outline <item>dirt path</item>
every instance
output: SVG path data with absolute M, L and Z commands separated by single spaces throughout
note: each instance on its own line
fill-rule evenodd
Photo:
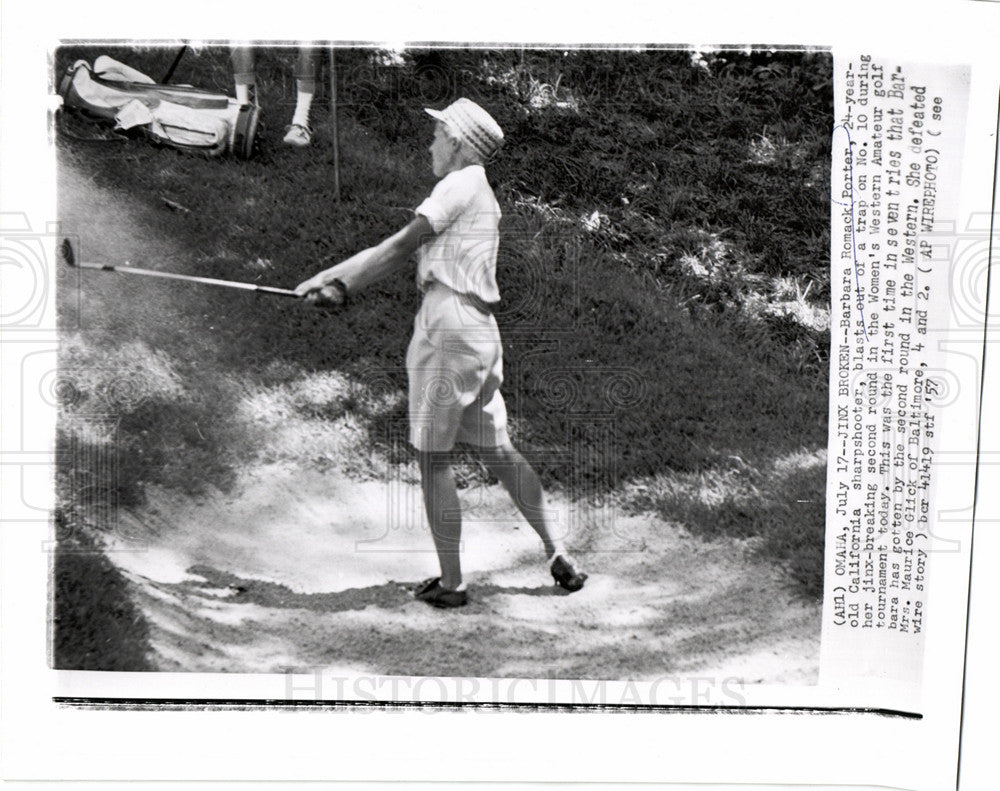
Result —
M 459 611 L 438 611 L 410 598 L 408 588 L 437 570 L 416 487 L 409 483 L 359 482 L 287 463 L 259 465 L 243 471 L 231 494 L 215 493 L 196 501 L 167 490 L 151 488 L 146 506 L 121 515 L 121 533 L 108 554 L 132 582 L 137 602 L 152 626 L 153 662 L 163 671 L 273 672 L 290 667 L 406 675 L 652 679 L 682 673 L 721 674 L 753 682 L 814 683 L 818 672 L 820 605 L 797 600 L 775 567 L 752 558 L 746 543 L 730 540 L 708 542 L 689 537 L 681 526 L 654 518 L 589 513 L 555 497 L 550 504 L 591 577 L 583 591 L 567 596 L 552 586 L 537 536 L 511 513 L 508 500 L 496 486 L 463 491 L 466 518 L 464 564 L 471 589 L 471 604 Z M 88 258 L 122 261 L 137 249 L 157 249 L 161 261 L 182 252 L 166 239 L 150 239 L 145 208 L 131 206 L 63 166 L 60 176 L 60 218 L 73 230 L 87 234 Z M 130 284 L 109 281 L 107 289 L 87 288 L 87 321 L 98 321 Z M 183 331 L 170 304 L 144 304 L 144 322 L 160 331 Z

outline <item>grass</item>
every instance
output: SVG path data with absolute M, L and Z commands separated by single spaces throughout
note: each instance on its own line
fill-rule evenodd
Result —
M 611 496 L 627 509 L 653 511 L 704 536 L 753 537 L 812 596 L 821 583 L 829 337 L 828 136 L 833 117 L 830 56 L 804 53 L 719 53 L 651 52 L 438 50 L 393 56 L 362 50 L 340 50 L 342 200 L 333 200 L 329 108 L 322 93 L 313 105 L 316 145 L 302 152 L 279 145 L 294 93 L 291 50 L 264 50 L 257 56 L 266 121 L 258 154 L 249 161 L 201 158 L 137 140 L 83 142 L 98 129 L 65 117 L 57 149 L 59 158 L 139 211 L 152 236 L 176 240 L 158 264 L 175 271 L 288 286 L 399 228 L 433 185 L 426 152 L 431 127 L 421 109 L 466 94 L 489 107 L 505 130 L 509 144 L 488 171 L 504 212 L 498 276 L 504 303 L 497 316 L 505 342 L 505 387 L 515 443 L 527 453 L 565 460 L 540 466 L 546 484 L 574 497 Z M 75 373 L 75 395 L 61 412 L 60 441 L 107 446 L 111 440 L 94 428 L 92 406 L 123 378 L 141 397 L 114 403 L 117 481 L 103 483 L 118 506 L 141 507 L 145 487 L 154 483 L 194 494 L 231 485 L 239 470 L 256 461 L 284 459 L 320 467 L 336 466 L 360 478 L 387 476 L 401 465 L 414 476 L 413 457 L 405 442 L 405 349 L 419 299 L 408 275 L 383 282 L 336 319 L 283 302 L 167 285 L 156 287 L 175 313 L 135 322 L 135 307 L 120 303 L 73 335 L 74 307 L 62 301 L 62 366 Z M 230 91 L 227 51 L 208 47 L 186 54 L 173 81 Z M 158 77 L 173 58 L 168 50 L 73 47 L 57 52 L 57 67 L 104 52 Z M 69 503 L 101 473 L 76 466 L 60 470 L 61 496 Z M 464 483 L 484 480 L 479 467 L 467 460 L 459 473 Z M 191 210 L 185 214 L 165 209 L 164 198 Z
M 129 597 L 128 583 L 84 530 L 68 529 L 67 525 L 74 521 L 74 516 L 65 514 L 57 518 L 58 541 L 54 559 L 53 587 L 52 648 L 55 668 L 71 670 L 137 671 L 155 670 L 149 658 L 149 625 Z
M 737 456 L 730 457 L 728 466 L 697 473 L 659 475 L 627 485 L 624 500 L 627 508 L 634 511 L 652 510 L 665 519 L 679 522 L 692 534 L 707 538 L 726 536 L 753 539 L 754 553 L 783 567 L 804 593 L 814 596 L 821 594 L 823 575 L 823 543 L 817 540 L 816 526 L 825 522 L 826 452 L 805 453 L 799 452 L 777 460 L 764 469 L 748 464 Z

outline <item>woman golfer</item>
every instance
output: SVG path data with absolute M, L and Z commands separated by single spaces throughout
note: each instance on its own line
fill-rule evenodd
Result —
M 541 537 L 555 583 L 572 592 L 581 589 L 587 576 L 576 567 L 547 523 L 542 489 L 537 474 L 511 443 L 507 432 L 505 405 L 499 389 L 502 381 L 502 346 L 492 307 L 500 300 L 495 275 L 501 213 L 483 166 L 499 149 L 504 135 L 495 120 L 479 105 L 463 97 L 441 111 L 425 110 L 437 120 L 430 149 L 434 175 L 440 179 L 429 197 L 417 207 L 414 219 L 398 233 L 301 283 L 295 291 L 318 304 L 340 306 L 366 286 L 405 265 L 412 252 L 420 250 L 416 284 L 424 295 L 406 357 L 409 386 L 409 437 L 418 454 L 424 503 L 442 574 L 419 585 L 414 596 L 440 608 L 465 605 L 467 596 L 460 565 L 461 516 L 450 456 L 456 441 L 474 445 L 487 469 L 501 481 L 525 518 Z

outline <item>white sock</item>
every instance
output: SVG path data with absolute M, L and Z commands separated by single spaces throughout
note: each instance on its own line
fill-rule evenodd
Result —
M 247 84 L 238 84 L 235 85 L 236 99 L 239 104 L 248 104 L 250 101 L 250 86 Z
M 291 124 L 305 127 L 309 127 L 309 118 L 313 93 L 309 92 L 298 91 L 297 95 L 296 107 Z

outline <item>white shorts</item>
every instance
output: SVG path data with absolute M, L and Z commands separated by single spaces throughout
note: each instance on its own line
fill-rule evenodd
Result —
M 444 286 L 433 284 L 427 291 L 414 322 L 414 333 L 408 348 L 406 359 L 409 385 L 409 440 L 418 451 L 450 451 L 458 441 L 484 447 L 496 447 L 508 441 L 506 408 L 499 389 L 502 382 L 502 346 L 495 317 L 472 306 L 465 298 Z

